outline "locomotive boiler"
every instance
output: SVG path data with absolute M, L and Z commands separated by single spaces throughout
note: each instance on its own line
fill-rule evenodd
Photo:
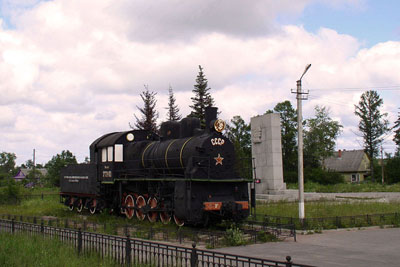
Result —
M 106 134 L 94 141 L 90 146 L 90 163 L 69 165 L 62 170 L 60 180 L 62 201 L 71 209 L 80 212 L 86 208 L 93 214 L 106 208 L 125 215 L 130 219 L 135 216 L 140 220 L 147 218 L 152 222 L 158 220 L 167 224 L 172 218 L 177 225 L 190 224 L 203 224 L 224 219 L 242 220 L 249 215 L 249 205 L 248 184 L 250 180 L 239 176 L 237 172 L 234 146 L 222 133 L 226 124 L 217 117 L 217 108 L 211 107 L 205 110 L 206 127 L 201 130 L 199 118 L 187 117 L 178 122 L 170 121 L 162 123 L 159 134 L 143 130 L 133 130 Z

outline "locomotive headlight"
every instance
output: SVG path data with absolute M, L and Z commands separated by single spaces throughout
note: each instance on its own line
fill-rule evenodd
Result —
M 126 136 L 127 141 L 131 142 L 132 141 L 134 140 L 134 135 L 132 133 L 128 133 Z
M 217 119 L 214 123 L 214 129 L 218 132 L 222 132 L 225 128 L 226 124 L 223 120 L 219 119 Z

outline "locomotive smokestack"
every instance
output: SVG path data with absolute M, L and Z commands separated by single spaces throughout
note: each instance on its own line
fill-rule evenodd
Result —
M 217 116 L 217 112 L 218 108 L 209 106 L 205 108 L 205 127 L 207 130 L 211 127 L 210 124 L 213 120 L 216 120 Z

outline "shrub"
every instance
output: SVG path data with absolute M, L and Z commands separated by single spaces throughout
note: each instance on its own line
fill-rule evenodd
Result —
M 304 178 L 305 182 L 310 181 L 318 183 L 327 185 L 328 184 L 335 184 L 342 183 L 344 182 L 344 178 L 341 174 L 336 172 L 323 170 L 322 168 L 306 168 L 304 172 Z
M 12 179 L 7 179 L 7 181 L 4 186 L 0 188 L 0 203 L 16 203 L 20 201 L 21 201 L 25 191 L 22 185 L 18 184 L 11 178 Z
M 270 233 L 261 231 L 257 233 L 257 240 L 261 242 L 274 242 L 278 241 L 278 238 L 274 235 Z
M 224 237 L 224 238 L 226 245 L 231 246 L 237 246 L 244 245 L 246 242 L 244 238 L 243 232 L 237 227 L 233 227 L 232 225 L 232 227 L 226 230 L 226 234 Z
M 400 157 L 395 157 L 388 160 L 386 165 L 385 168 L 386 174 L 386 178 L 385 178 L 388 183 L 396 183 L 400 182 L 400 167 L 399 169 L 400 163 Z
M 284 171 L 284 182 L 287 183 L 297 183 L 298 181 L 298 175 L 297 171 Z

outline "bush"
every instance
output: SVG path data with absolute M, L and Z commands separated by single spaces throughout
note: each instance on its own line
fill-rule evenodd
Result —
M 284 182 L 287 183 L 297 183 L 298 181 L 298 172 L 296 171 L 284 171 L 283 176 L 284 174 Z
M 400 182 L 400 170 L 399 165 L 400 167 L 400 157 L 395 157 L 388 160 L 386 165 L 385 168 L 386 175 L 385 179 L 387 182 L 388 183 L 393 184 L 391 183 L 396 183 Z
M 233 227 L 232 225 L 232 227 L 226 230 L 226 234 L 224 237 L 224 238 L 226 245 L 231 246 L 237 246 L 244 245 L 246 242 L 244 238 L 243 232 L 237 227 Z
M 260 242 L 264 242 L 262 243 L 269 242 L 274 242 L 278 241 L 278 238 L 274 235 L 270 233 L 261 231 L 257 233 L 257 240 Z
M 24 188 L 20 184 L 16 183 L 11 177 L 11 179 L 7 179 L 5 186 L 1 187 L 0 190 L 0 203 L 15 203 L 20 202 L 25 192 Z
M 334 184 L 343 183 L 344 181 L 344 177 L 340 173 L 329 171 L 324 170 L 321 168 L 305 168 L 304 173 L 304 181 L 307 182 L 309 181 L 314 182 L 321 184 L 327 185 L 328 184 Z

